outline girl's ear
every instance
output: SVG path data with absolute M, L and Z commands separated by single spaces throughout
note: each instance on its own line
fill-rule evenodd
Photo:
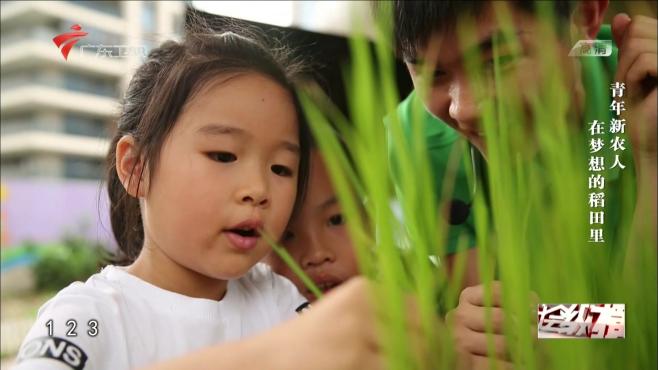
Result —
M 116 143 L 116 168 L 118 177 L 126 191 L 132 196 L 137 198 L 145 196 L 148 189 L 148 172 L 144 165 L 143 160 L 138 154 L 138 149 L 136 145 L 134 137 L 130 135 L 125 135 Z

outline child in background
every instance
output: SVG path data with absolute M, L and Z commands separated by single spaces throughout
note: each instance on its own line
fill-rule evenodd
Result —
M 541 69 L 545 59 L 542 53 L 549 41 L 555 38 L 558 53 L 555 60 L 565 78 L 569 105 L 568 122 L 574 123 L 569 135 L 583 135 L 594 118 L 607 120 L 613 117 L 607 99 L 599 98 L 614 81 L 624 83 L 627 89 L 626 114 L 631 118 L 627 127 L 637 173 L 635 218 L 632 235 L 647 236 L 646 243 L 630 240 L 629 256 L 638 252 L 633 249 L 656 245 L 656 118 L 657 72 L 656 53 L 657 25 L 655 14 L 651 17 L 620 14 L 614 15 L 610 26 L 602 27 L 608 5 L 607 0 L 551 1 L 444 1 L 419 2 L 397 1 L 388 4 L 392 7 L 396 51 L 405 61 L 415 86 L 427 86 L 429 90 L 423 97 L 415 91 L 400 105 L 399 116 L 402 127 L 409 128 L 414 122 L 407 107 L 420 99 L 426 108 L 425 133 L 428 149 L 444 145 L 447 138 L 454 141 L 454 131 L 464 137 L 487 158 L 487 139 L 484 135 L 483 123 L 487 105 L 472 84 L 474 72 L 467 62 L 469 55 L 481 60 L 483 68 L 477 72 L 487 76 L 494 76 L 493 69 L 497 60 L 506 85 L 498 91 L 514 91 L 528 115 L 512 125 L 528 128 L 529 140 L 537 141 L 532 125 L 538 120 L 530 114 L 538 92 L 550 85 Z M 626 244 L 620 236 L 621 194 L 629 190 L 621 186 L 621 175 L 606 179 L 606 241 L 615 246 Z M 606 57 L 572 58 L 568 53 L 578 40 L 597 40 L 613 41 L 619 49 L 617 55 L 614 50 Z M 470 308 L 452 317 L 458 321 L 463 320 L 467 312 L 481 311 L 491 305 L 494 322 L 502 323 L 506 318 L 501 307 L 500 295 L 489 304 L 476 297 L 478 291 L 470 288 L 461 295 Z M 497 36 L 505 33 L 495 6 L 508 4 L 511 33 L 518 35 L 520 47 L 518 52 L 506 38 Z M 540 4 L 550 7 L 555 16 L 555 33 L 547 33 L 543 26 Z M 456 341 L 484 342 L 482 321 Z M 437 183 L 443 184 L 443 175 L 439 170 L 447 164 L 448 157 L 434 156 L 437 160 L 432 175 Z M 490 365 L 481 353 L 472 350 L 473 369 L 488 369 Z M 473 40 L 460 39 L 460 25 L 474 22 Z M 460 227 L 475 237 L 474 210 Z M 503 342 L 504 325 L 497 324 L 493 327 L 497 344 Z M 477 266 L 477 248 L 472 248 L 467 257 L 467 266 Z M 492 91 L 491 99 L 496 103 L 503 98 Z M 469 189 L 465 181 L 458 182 L 455 187 Z M 497 352 L 509 357 L 501 346 L 496 345 Z M 510 123 L 501 121 L 494 124 L 504 127 Z M 501 51 L 495 54 L 494 44 Z M 384 2 L 372 2 L 378 6 Z
M 359 274 L 358 266 L 353 244 L 350 240 L 339 203 L 324 162 L 318 150 L 312 150 L 311 155 L 308 186 L 306 195 L 300 209 L 284 234 L 282 242 L 285 249 L 324 294 L 350 278 Z M 316 297 L 273 251 L 268 258 L 268 262 L 275 272 L 284 276 L 293 282 L 299 291 L 310 301 L 314 301 Z
M 61 291 L 39 310 L 38 318 L 26 338 L 18 356 L 18 369 L 129 369 L 167 360 L 213 344 L 232 341 L 260 332 L 296 315 L 295 310 L 305 302 L 293 285 L 259 262 L 271 249 L 260 233 L 281 237 L 306 178 L 308 145 L 305 126 L 300 122 L 292 83 L 295 73 L 293 66 L 253 39 L 229 32 L 218 35 L 190 33 L 182 43 L 169 41 L 152 51 L 143 65 L 136 71 L 125 95 L 117 131 L 110 145 L 108 191 L 110 196 L 112 228 L 127 266 L 108 266 L 84 282 L 76 282 Z M 237 363 L 244 364 L 257 353 L 250 347 Z M 188 367 L 184 361 L 175 365 Z
M 313 149 L 311 154 L 308 189 L 300 209 L 291 222 L 282 239 L 283 246 L 295 261 L 323 293 L 335 289 L 342 283 L 359 274 L 359 269 L 353 245 L 347 231 L 342 212 L 332 185 L 328 171 L 319 150 Z M 495 307 L 487 313 L 484 307 L 485 290 L 483 285 L 471 286 L 465 288 L 460 295 L 458 306 L 449 312 L 446 317 L 447 324 L 451 327 L 459 357 L 459 369 L 489 368 L 491 360 L 501 369 L 511 368 L 509 361 L 506 338 L 498 334 L 491 336 L 497 357 L 493 359 L 488 358 L 487 336 L 485 332 L 487 315 L 490 314 L 495 330 L 501 330 L 503 313 L 500 307 L 502 286 L 496 281 L 491 287 Z M 312 303 L 316 298 L 297 276 L 278 255 L 272 251 L 266 260 L 275 272 L 291 280 L 299 290 Z M 316 303 L 310 313 L 326 299 L 333 299 L 333 293 Z M 529 323 L 530 331 L 534 324 Z

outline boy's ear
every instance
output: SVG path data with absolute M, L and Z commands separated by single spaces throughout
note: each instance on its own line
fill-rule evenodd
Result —
M 148 189 L 148 172 L 144 165 L 143 160 L 138 154 L 137 146 L 134 137 L 130 135 L 125 135 L 116 143 L 116 168 L 119 179 L 127 192 L 132 196 L 137 198 L 145 196 Z
M 595 39 L 603 22 L 605 12 L 607 9 L 609 2 L 608 0 L 581 0 L 578 4 L 573 15 L 573 22 L 577 28 L 580 35 L 584 35 L 589 39 Z

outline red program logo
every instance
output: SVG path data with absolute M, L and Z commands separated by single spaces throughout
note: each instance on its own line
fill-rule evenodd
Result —
M 70 29 L 74 31 L 60 34 L 54 37 L 53 40 L 56 45 L 60 50 L 65 60 L 67 60 L 69 52 L 72 48 L 77 42 L 89 33 L 82 31 L 82 27 L 78 24 L 73 25 Z

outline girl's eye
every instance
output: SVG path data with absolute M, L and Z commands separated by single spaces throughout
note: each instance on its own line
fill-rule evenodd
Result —
M 337 214 L 332 216 L 331 216 L 328 221 L 328 224 L 331 226 L 338 226 L 344 224 L 344 220 L 342 214 Z
M 227 152 L 212 152 L 207 155 L 213 160 L 218 162 L 227 163 L 233 162 L 238 159 L 237 158 L 234 154 Z
M 293 175 L 293 171 L 289 168 L 285 166 L 281 165 L 273 165 L 271 168 L 272 172 L 276 174 L 277 175 L 284 177 L 290 177 Z
M 282 240 L 283 243 L 288 242 L 294 238 L 294 234 L 292 231 L 288 230 L 286 230 L 283 235 L 281 240 Z

